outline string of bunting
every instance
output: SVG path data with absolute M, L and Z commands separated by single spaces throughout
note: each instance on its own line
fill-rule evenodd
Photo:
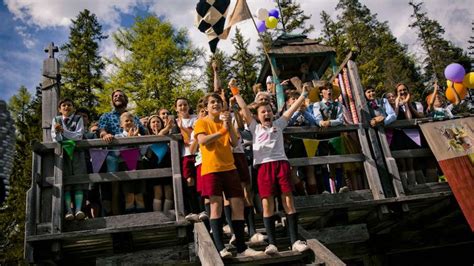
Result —
M 344 154 L 345 151 L 342 139 L 342 137 L 336 137 L 325 139 L 313 139 L 301 138 L 292 136 L 293 139 L 301 139 L 303 142 L 308 157 L 314 157 L 319 146 L 320 142 L 327 142 L 333 147 L 337 154 Z

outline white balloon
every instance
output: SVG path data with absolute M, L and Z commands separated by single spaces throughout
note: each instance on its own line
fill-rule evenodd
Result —
M 257 19 L 260 20 L 264 20 L 268 17 L 268 13 L 269 11 L 267 9 L 263 8 L 259 8 L 256 13 L 257 15 Z

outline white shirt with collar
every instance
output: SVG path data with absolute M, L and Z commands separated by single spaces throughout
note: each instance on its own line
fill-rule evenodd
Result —
M 342 125 L 344 120 L 343 113 L 343 108 L 341 103 L 332 101 L 329 101 L 325 99 L 323 99 L 319 102 L 314 103 L 313 108 L 313 114 L 315 118 L 316 125 L 317 125 L 321 126 L 321 122 L 325 120 L 322 113 L 321 106 L 322 105 L 326 106 L 326 103 L 329 102 L 332 104 L 337 104 L 337 111 L 336 118 L 334 119 L 330 119 L 330 127 L 335 126 Z

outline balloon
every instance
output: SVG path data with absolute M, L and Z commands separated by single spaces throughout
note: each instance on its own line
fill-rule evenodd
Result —
M 265 32 L 266 30 L 266 28 L 265 21 L 258 21 L 257 24 L 257 28 L 259 33 Z
M 461 100 L 465 98 L 467 94 L 467 90 L 463 83 L 458 83 L 447 80 L 447 86 L 448 86 L 446 90 L 446 97 L 450 102 L 455 103 L 456 99 L 455 97 L 455 93 L 457 93 L 459 96 Z
M 267 28 L 271 29 L 276 28 L 277 24 L 278 24 L 278 20 L 274 17 L 269 17 L 265 20 L 265 24 Z
M 463 83 L 464 86 L 470 89 L 474 89 L 474 72 L 469 72 L 471 73 L 468 73 L 464 76 Z
M 268 15 L 268 10 L 264 8 L 259 8 L 256 13 L 257 15 L 257 19 L 259 20 L 263 20 L 263 21 L 267 19 Z
M 275 19 L 279 19 L 279 13 L 278 9 L 272 9 L 268 12 L 268 16 L 271 16 L 277 18 Z
M 456 82 L 463 82 L 464 77 L 466 73 L 464 67 L 461 65 L 457 63 L 452 63 L 446 67 L 444 72 L 445 76 L 446 79 L 449 80 Z

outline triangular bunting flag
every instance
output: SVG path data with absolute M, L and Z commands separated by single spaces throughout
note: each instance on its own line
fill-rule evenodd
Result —
M 340 137 L 335 137 L 333 138 L 332 138 L 328 141 L 329 143 L 335 150 L 338 155 L 344 154 L 344 150 L 342 142 L 342 138 Z
M 62 147 L 66 153 L 69 157 L 72 162 L 73 159 L 73 155 L 76 144 L 77 143 L 73 140 L 65 140 L 61 142 Z
M 136 170 L 139 157 L 140 153 L 140 149 L 138 148 L 132 148 L 128 149 L 120 150 L 120 154 L 125 163 L 126 163 L 128 170 Z
M 420 133 L 418 129 L 403 129 L 403 132 L 413 141 L 419 146 L 421 146 L 421 140 Z
M 157 164 L 159 164 L 163 159 L 168 151 L 168 144 L 163 142 L 161 143 L 156 143 L 151 145 L 150 147 L 151 149 L 158 158 Z
M 469 159 L 472 165 L 474 165 L 474 153 L 470 153 L 472 154 L 468 154 Z
M 385 133 L 387 140 L 387 141 L 390 146 L 393 138 L 393 130 L 391 129 L 385 129 Z
M 319 140 L 313 139 L 303 139 L 303 141 L 306 151 L 308 157 L 312 157 L 316 155 L 315 154 L 318 148 L 319 144 Z
M 98 173 L 100 170 L 108 154 L 108 150 L 100 149 L 90 149 L 89 152 L 91 158 L 91 162 L 93 171 L 93 173 Z

